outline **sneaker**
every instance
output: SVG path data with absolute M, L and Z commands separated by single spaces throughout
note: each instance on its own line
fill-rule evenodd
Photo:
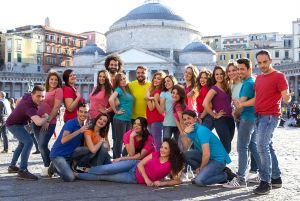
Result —
M 40 154 L 40 152 L 41 151 L 37 150 L 36 151 L 31 154 Z
M 259 184 L 261 181 L 261 179 L 258 173 L 256 176 L 248 177 L 248 180 L 246 180 L 250 183 L 254 183 Z
M 271 184 L 273 188 L 281 188 L 282 186 L 282 180 L 280 176 L 279 178 L 275 179 L 272 178 L 271 180 Z
M 227 188 L 243 188 L 247 187 L 247 186 L 246 182 L 244 182 L 240 181 L 238 177 L 233 178 L 230 182 L 229 180 L 226 184 L 221 185 L 224 187 Z
M 9 150 L 5 149 L 0 152 L 2 153 L 8 153 L 8 151 Z
M 54 174 L 56 170 L 54 165 L 51 161 L 50 164 L 47 170 L 48 177 L 50 177 L 51 178 Z
M 254 193 L 257 194 L 262 195 L 269 194 L 271 189 L 272 189 L 272 187 L 270 183 L 263 181 L 261 181 L 259 185 L 255 190 L 254 188 Z
M 227 180 L 230 181 L 234 179 L 236 177 L 238 176 L 230 169 L 231 168 L 226 167 L 225 166 L 224 171 L 227 175 Z
M 27 170 L 19 170 L 18 172 L 17 179 L 24 180 L 38 180 L 38 177 L 31 173 Z
M 9 166 L 8 169 L 8 173 L 18 173 L 19 169 L 17 166 Z

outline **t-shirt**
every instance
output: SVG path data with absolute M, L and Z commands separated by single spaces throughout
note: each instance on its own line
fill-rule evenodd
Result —
M 76 97 L 76 93 L 75 91 L 72 87 L 66 86 L 64 86 L 63 89 L 63 99 L 65 100 L 66 98 L 70 98 L 74 100 L 75 100 L 77 96 Z M 76 108 L 71 112 L 68 111 L 66 107 L 64 115 L 64 120 L 65 122 L 76 117 L 77 117 L 77 108 Z M 78 104 L 83 102 L 83 98 L 81 97 L 78 103 Z
M 288 89 L 288 84 L 284 74 L 278 71 L 274 70 L 272 73 L 268 74 L 261 74 L 257 76 L 254 86 L 255 94 L 256 98 L 255 99 L 255 113 L 259 114 L 260 115 L 270 115 L 277 116 L 277 117 L 281 115 L 280 108 L 282 95 L 281 97 L 281 91 L 283 91 Z
M 196 97 L 197 111 L 198 113 L 202 113 L 204 111 L 203 102 L 209 90 L 210 89 L 206 86 L 204 86 L 199 90 L 199 94 L 197 98 Z
M 138 117 L 142 117 L 146 118 L 146 112 L 147 104 L 145 98 L 147 90 L 150 87 L 151 83 L 152 82 L 147 81 L 144 85 L 140 85 L 138 81 L 136 80 L 129 83 L 129 87 L 134 98 L 133 110 L 132 117 L 130 118 L 135 119 Z
M 231 85 L 231 90 L 232 94 L 231 95 L 232 99 L 239 99 L 239 95 L 241 88 L 243 84 L 241 81 L 240 83 L 234 84 Z
M 196 123 L 194 127 L 194 131 L 188 134 L 187 137 L 191 139 L 193 142 L 197 150 L 199 150 L 202 154 L 202 145 L 205 144 L 209 144 L 210 150 L 210 159 L 213 160 L 219 161 L 219 162 L 228 164 L 232 161 L 231 160 L 223 145 L 217 136 L 211 132 L 208 128 L 197 123 Z M 203 156 L 198 156 L 201 157 Z
M 7 117 L 6 124 L 7 126 L 16 125 L 25 125 L 29 123 L 31 119 L 31 117 L 37 115 L 38 108 L 36 104 L 33 101 L 30 93 L 26 93 L 22 98 L 18 105 L 17 106 L 12 112 L 8 118 Z
M 89 96 L 90 100 L 90 108 L 89 113 L 90 119 L 93 119 L 97 117 L 100 113 L 99 109 L 102 108 L 104 109 L 109 107 L 109 101 L 108 103 L 109 96 L 105 94 L 105 90 L 102 90 L 97 93 L 98 94 L 93 95 L 95 88 L 94 88 L 92 92 Z
M 103 138 L 99 135 L 93 130 L 88 130 L 84 132 L 85 137 L 86 136 L 90 136 L 93 143 L 95 145 L 101 141 L 101 140 L 105 140 L 105 138 Z M 86 141 L 85 144 L 84 142 L 85 146 L 87 146 Z
M 148 154 L 147 155 L 155 151 L 155 148 L 153 144 L 153 139 L 152 135 L 149 135 L 145 143 L 144 144 L 143 150 L 144 149 L 148 151 Z M 124 146 L 125 145 L 130 143 L 130 135 L 132 131 L 132 129 L 131 129 L 125 133 L 123 137 Z M 137 136 L 135 136 L 134 139 L 134 146 L 136 150 L 140 142 L 138 141 L 137 140 Z
M 165 114 L 160 114 L 157 109 L 156 106 L 151 112 L 150 110 L 147 106 L 146 113 L 146 115 L 148 124 L 151 124 L 155 122 L 163 122 L 165 116 L 163 115 Z M 161 91 L 161 89 L 156 89 L 152 91 L 150 95 L 152 96 L 150 97 L 154 97 L 156 94 L 160 95 Z
M 161 163 L 159 158 L 160 156 L 160 155 L 159 151 L 152 153 L 152 158 L 145 164 L 144 168 L 146 173 L 148 177 L 152 182 L 157 181 L 162 179 L 168 175 L 171 174 L 171 164 L 169 161 L 162 163 Z M 144 179 L 138 169 L 137 167 L 136 172 L 136 179 L 139 184 L 143 184 L 145 183 Z
M 83 137 L 83 133 L 81 133 L 67 142 L 63 144 L 61 142 L 64 130 L 65 131 L 69 131 L 70 134 L 80 129 L 81 127 L 79 123 L 77 118 L 75 118 L 66 122 L 61 130 L 59 135 L 56 140 L 50 152 L 50 158 L 59 157 L 57 156 L 66 157 L 70 157 L 73 152 L 81 143 Z
M 215 92 L 216 90 L 216 93 L 213 98 L 212 101 L 213 110 L 217 113 L 222 110 L 225 112 L 224 116 L 228 117 L 232 117 L 232 116 L 231 97 L 226 93 L 217 87 L 217 86 L 214 85 L 210 88 L 213 89 Z
M 255 96 L 254 89 L 254 85 L 255 79 L 252 77 L 250 77 L 243 81 L 243 83 L 242 87 L 240 91 L 239 98 L 243 97 L 247 97 L 247 100 L 251 99 Z M 249 106 L 251 107 L 244 107 L 241 113 L 240 118 L 244 120 L 254 120 L 255 116 L 254 115 L 254 106 Z
M 122 114 L 115 114 L 114 117 L 116 119 L 124 121 L 131 121 L 132 113 L 133 104 L 134 100 L 132 95 L 128 92 L 123 91 L 120 87 L 117 87 L 114 91 L 118 93 L 119 104 L 120 103 L 117 109 L 118 110 L 123 109 L 125 112 Z
M 62 101 L 63 99 L 63 93 L 62 88 L 57 88 L 52 91 L 46 92 L 45 99 L 42 103 L 38 108 L 38 115 L 41 116 L 45 114 L 46 112 L 49 116 L 54 106 L 55 99 L 56 100 Z M 56 115 L 51 121 L 50 123 L 52 124 L 56 124 Z
M 160 97 L 164 99 L 165 101 L 165 106 L 164 104 L 165 110 L 165 117 L 163 122 L 163 126 L 171 126 L 176 127 L 176 123 L 175 118 L 173 114 L 173 107 L 172 102 L 173 102 L 171 94 L 169 91 L 164 91 L 166 92 L 161 92 Z
M 185 84 L 184 88 L 186 96 L 185 103 L 186 101 L 186 105 L 188 110 L 192 110 L 196 112 L 197 110 L 196 98 L 194 96 L 190 97 L 187 96 L 187 94 L 191 91 L 189 87 L 186 85 Z

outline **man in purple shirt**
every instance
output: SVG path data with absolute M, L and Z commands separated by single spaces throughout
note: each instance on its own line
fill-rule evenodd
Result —
M 43 86 L 38 85 L 33 88 L 32 92 L 24 95 L 20 101 L 15 109 L 8 118 L 6 122 L 7 129 L 16 137 L 19 143 L 13 155 L 13 157 L 9 167 L 8 168 L 8 173 L 18 173 L 17 179 L 30 180 L 37 180 L 38 178 L 27 170 L 28 160 L 33 143 L 31 136 L 25 128 L 26 125 L 32 120 L 36 125 L 41 126 L 47 121 L 49 117 L 48 114 L 44 114 L 42 118 L 37 115 L 38 105 L 41 104 L 45 97 L 45 90 Z M 16 164 L 20 155 L 21 155 L 20 167 L 17 167 Z

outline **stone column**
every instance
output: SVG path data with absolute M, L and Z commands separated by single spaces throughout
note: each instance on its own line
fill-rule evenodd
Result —
M 25 92 L 25 83 L 22 82 L 21 85 L 21 94 L 22 96 Z
M 11 97 L 17 98 L 19 97 L 15 97 L 15 83 L 13 82 L 12 81 L 10 90 L 11 92 Z
M 94 75 L 94 86 L 98 86 L 97 85 L 98 74 L 95 70 Z
M 295 75 L 294 86 L 294 91 L 295 101 L 297 101 L 298 103 L 299 99 L 299 88 L 298 79 L 298 75 Z

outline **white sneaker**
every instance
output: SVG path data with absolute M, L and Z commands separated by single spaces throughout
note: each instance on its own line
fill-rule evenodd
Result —
M 254 183 L 259 184 L 261 180 L 259 174 L 255 174 L 257 175 L 251 177 L 249 176 L 247 181 L 250 183 Z
M 44 167 L 41 171 L 40 175 L 43 177 L 49 177 L 48 172 L 49 167 Z
M 191 181 L 191 180 L 188 175 L 188 173 L 182 173 L 180 179 L 182 183 L 186 183 Z
M 242 182 L 236 177 L 234 178 L 230 181 L 229 181 L 225 184 L 221 185 L 225 188 L 243 188 L 247 187 L 246 183 L 244 182 Z

